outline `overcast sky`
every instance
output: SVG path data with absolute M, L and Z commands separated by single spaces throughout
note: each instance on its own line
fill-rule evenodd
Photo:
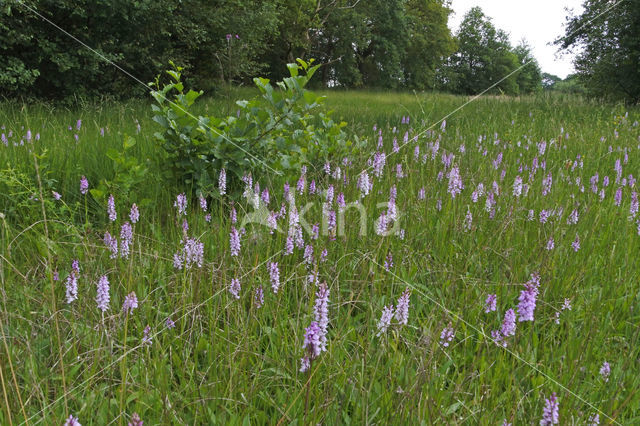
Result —
M 546 45 L 559 36 L 565 34 L 563 25 L 567 14 L 565 8 L 573 9 L 575 14 L 580 14 L 582 10 L 581 4 L 583 0 L 452 0 L 451 6 L 454 12 L 449 18 L 449 27 L 456 32 L 466 12 L 474 6 L 480 6 L 485 15 L 491 18 L 494 26 L 507 32 L 510 36 L 512 45 L 516 45 L 523 37 L 527 40 L 533 51 L 534 56 L 538 61 L 543 72 L 550 73 L 564 78 L 574 71 L 571 62 L 572 57 L 568 54 L 561 57 L 555 58 L 556 47 Z

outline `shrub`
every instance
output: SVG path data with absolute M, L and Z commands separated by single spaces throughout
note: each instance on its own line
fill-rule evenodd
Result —
M 167 72 L 173 81 L 160 89 L 157 78 L 152 94 L 156 102 L 152 107 L 155 114 L 153 118 L 163 129 L 154 135 L 161 144 L 176 176 L 200 193 L 215 194 L 213 188 L 222 167 L 230 172 L 231 185 L 245 174 L 273 173 L 287 177 L 295 175 L 303 164 L 307 165 L 313 170 L 329 159 L 348 154 L 354 147 L 342 130 L 346 123 L 334 121 L 323 107 L 324 98 L 304 89 L 320 65 L 312 66 L 313 60 L 308 62 L 298 59 L 297 63 L 287 64 L 290 76 L 277 83 L 275 88 L 266 78 L 254 78 L 254 82 L 261 94 L 255 99 L 237 101 L 238 113 L 227 117 L 197 116 L 190 112 L 194 103 L 204 92 L 185 89 L 181 79 L 181 67 L 175 67 Z

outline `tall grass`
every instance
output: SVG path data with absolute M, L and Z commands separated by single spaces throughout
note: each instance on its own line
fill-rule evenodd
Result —
M 322 225 L 318 240 L 303 232 L 304 244 L 312 247 L 314 261 L 305 262 L 304 247 L 285 255 L 289 216 L 277 220 L 282 233 L 258 224 L 247 225 L 238 256 L 231 256 L 229 234 L 253 208 L 244 201 L 210 200 L 205 213 L 191 194 L 184 217 L 173 207 L 177 194 L 190 191 L 171 175 L 154 140 L 149 102 L 108 103 L 70 110 L 44 105 L 1 105 L 0 120 L 9 146 L 0 145 L 1 279 L 3 345 L 0 351 L 1 423 L 61 423 L 72 414 L 83 424 L 127 423 L 135 411 L 148 424 L 378 423 L 383 424 L 536 424 L 552 391 L 558 394 L 561 424 L 584 424 L 597 412 L 602 422 L 634 423 L 640 419 L 638 394 L 640 237 L 632 206 L 640 160 L 640 111 L 571 97 L 480 98 L 466 105 L 470 99 L 442 94 L 327 92 L 327 105 L 355 137 L 367 140 L 366 149 L 345 162 L 334 158 L 330 169 L 342 168 L 339 179 L 320 170 L 307 172 L 305 193 L 296 192 L 296 182 L 289 182 L 299 211 L 312 202 L 303 219 Z M 85 174 L 92 188 L 117 181 L 116 168 L 106 151 L 121 150 L 125 134 L 137 140 L 129 155 L 149 171 L 127 194 L 115 192 L 118 220 L 109 222 L 105 199 L 79 193 L 79 179 Z M 308 277 L 314 274 L 330 288 L 328 346 L 304 373 L 299 371 L 305 330 L 313 319 L 317 287 Z M 533 272 L 541 275 L 534 321 L 516 322 L 516 334 L 494 342 L 490 332 L 500 329 L 507 309 L 518 311 L 519 298 Z M 322 206 L 329 184 L 336 190 L 330 210 L 339 211 L 335 201 L 341 192 L 347 204 L 358 200 L 367 222 L 365 235 L 360 235 L 357 209 L 347 209 L 345 233 L 323 232 Z M 141 206 L 130 256 L 112 258 L 102 239 L 106 230 L 117 238 L 134 202 Z M 203 265 L 176 270 L 172 260 L 188 236 L 205 244 Z M 383 306 L 395 306 L 406 287 L 411 291 L 408 325 L 392 320 L 387 332 L 378 333 Z M 395 186 L 399 234 L 378 236 L 376 221 L 386 209 Z M 284 182 L 272 176 L 252 177 L 270 192 L 269 211 L 290 207 L 283 193 Z M 203 110 L 233 113 L 231 98 L 251 96 L 251 90 L 232 91 L 228 97 L 208 98 L 200 106 Z M 66 304 L 65 284 L 73 259 L 79 259 L 78 300 Z M 95 305 L 96 283 L 105 274 L 110 281 L 110 309 L 103 314 Z M 450 171 L 458 166 L 464 189 L 454 197 L 448 192 Z M 387 153 L 383 175 L 376 177 L 368 162 L 376 151 Z M 267 264 L 278 261 L 281 285 L 277 294 L 272 290 Z M 371 193 L 363 197 L 356 181 L 365 168 L 373 182 Z M 140 306 L 127 316 L 121 308 L 125 295 L 135 291 Z M 485 313 L 485 299 L 490 293 L 497 296 L 497 311 Z M 518 175 L 530 189 L 515 197 L 513 183 Z M 233 278 L 240 280 L 239 300 L 228 290 Z M 551 190 L 543 196 L 543 179 L 552 174 Z M 455 334 L 448 346 L 441 336 L 446 327 Z M 255 295 L 261 285 L 265 302 L 260 308 Z M 611 364 L 610 376 L 599 373 L 604 361 Z M 142 341 L 145 327 L 150 326 L 151 344 Z M 622 174 L 616 181 L 615 160 L 620 160 Z M 449 165 L 443 164 L 443 154 L 454 154 Z M 577 224 L 569 219 L 574 208 L 578 213 Z M 319 192 L 308 193 L 312 178 Z M 616 190 L 621 189 L 621 205 L 615 203 Z M 592 191 L 590 180 L 597 173 L 596 190 Z M 496 203 L 486 206 L 490 190 Z M 474 203 L 480 182 L 485 188 Z M 34 156 L 42 179 L 38 185 Z M 229 219 L 234 208 L 240 222 Z

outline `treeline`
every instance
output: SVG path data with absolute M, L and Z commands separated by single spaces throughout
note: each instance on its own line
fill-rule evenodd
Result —
M 440 90 L 463 94 L 475 94 L 497 83 L 490 93 L 523 94 L 542 89 L 542 74 L 527 45 L 510 46 L 507 34 L 495 27 L 479 8 L 472 9 L 466 16 L 457 34 L 452 34 L 447 25 L 451 11 L 448 0 L 137 0 L 5 0 L 0 8 L 0 95 L 57 98 L 77 95 L 126 97 L 144 94 L 146 85 L 166 68 L 170 60 L 184 67 L 188 84 L 210 90 L 221 82 L 248 83 L 256 74 L 279 80 L 287 72 L 286 65 L 298 58 L 314 58 L 324 65 L 315 78 L 315 85 L 326 87 Z M 51 24 L 57 25 L 95 50 L 90 50 Z M 113 61 L 130 76 L 107 63 L 105 59 Z

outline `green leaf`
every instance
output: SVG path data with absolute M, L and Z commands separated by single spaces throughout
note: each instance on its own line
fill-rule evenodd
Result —
M 299 67 L 297 64 L 293 63 L 289 63 L 288 65 L 287 63 L 287 69 L 288 67 L 291 76 L 294 77 L 298 76 L 298 73 Z
M 110 159 L 114 161 L 117 161 L 121 159 L 121 153 L 117 150 L 113 148 L 109 148 L 106 152 L 106 156 Z
M 136 142 L 136 141 L 133 137 L 129 136 L 126 136 L 123 145 L 125 150 L 135 146 Z

